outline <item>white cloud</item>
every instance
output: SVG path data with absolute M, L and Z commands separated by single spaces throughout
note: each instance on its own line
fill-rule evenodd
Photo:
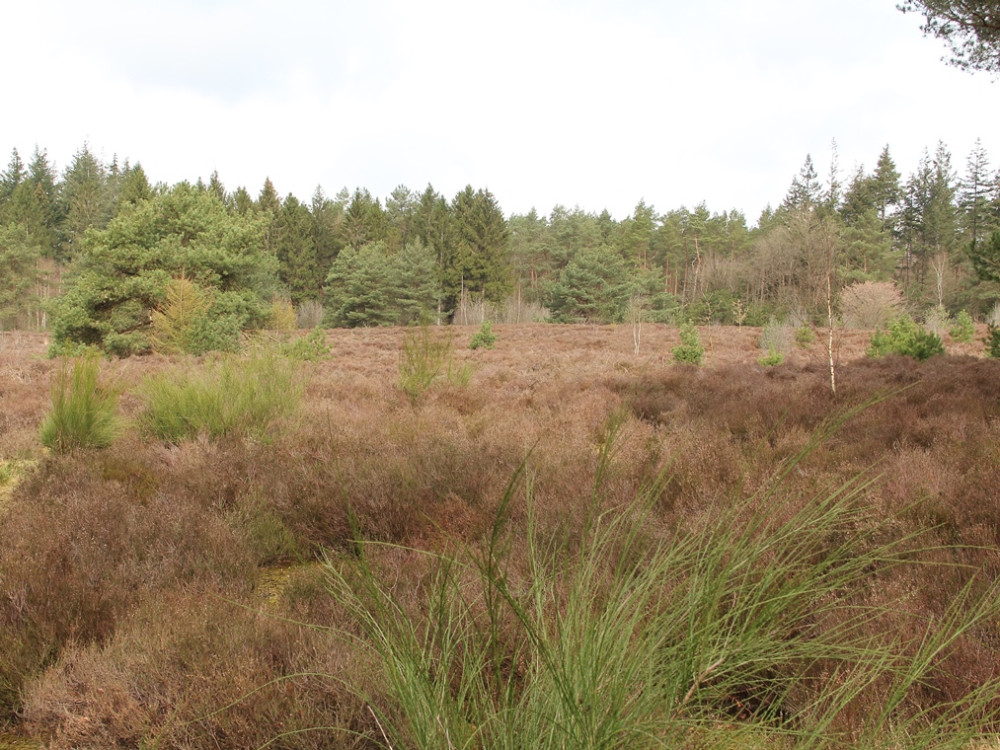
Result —
M 85 139 L 103 155 L 142 161 L 152 179 L 170 182 L 218 173 L 230 189 L 242 184 L 255 194 L 269 175 L 280 191 L 307 199 L 318 182 L 330 193 L 360 185 L 383 197 L 401 182 L 418 191 L 429 182 L 449 197 L 467 184 L 491 188 L 507 211 L 549 210 L 557 203 L 625 216 L 641 197 L 662 211 L 706 200 L 712 210 L 742 209 L 752 222 L 766 203 L 778 203 L 808 152 L 825 178 L 832 139 L 837 138 L 844 177 L 860 162 L 871 167 L 887 142 L 903 175 L 914 169 L 922 151 L 945 141 L 959 170 L 978 135 L 989 153 L 998 154 L 996 88 L 988 79 L 947 68 L 939 59 L 944 49 L 919 34 L 919 20 L 871 0 L 821 4 L 776 0 L 716 0 L 710 3 L 594 0 L 490 3 L 456 0 L 345 2 L 154 2 L 38 0 L 13 8 L 10 58 L 20 61 L 6 88 L 13 112 L 0 121 L 0 146 L 28 151 L 38 142 L 62 168 Z

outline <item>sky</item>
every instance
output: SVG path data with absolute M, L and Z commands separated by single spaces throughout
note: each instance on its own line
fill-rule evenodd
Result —
M 256 196 L 269 176 L 279 193 L 308 201 L 319 185 L 327 195 L 360 187 L 383 199 L 400 184 L 420 193 L 429 184 L 449 199 L 467 185 L 492 191 L 505 213 L 550 212 L 557 204 L 626 218 L 640 200 L 662 212 L 704 202 L 712 212 L 741 210 L 753 225 L 766 205 L 778 205 L 809 154 L 823 182 L 829 181 L 835 145 L 839 179 L 845 183 L 859 167 L 871 171 L 886 144 L 904 180 L 941 141 L 951 153 L 954 171 L 960 177 L 978 137 L 996 170 L 1000 165 L 1000 83 L 984 73 L 968 74 L 943 63 L 944 44 L 920 34 L 920 16 L 898 12 L 894 0 L 371 0 L 351 2 L 311 0 L 34 0 L 5 6 L 3 107 L 0 113 L 0 167 L 16 147 L 26 162 L 37 145 L 61 173 L 84 143 L 103 160 L 140 162 L 152 182 L 194 181 L 217 172 L 228 190 L 243 186 Z

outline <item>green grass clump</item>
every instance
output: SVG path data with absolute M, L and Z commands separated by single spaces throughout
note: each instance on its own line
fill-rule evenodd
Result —
M 99 356 L 92 352 L 74 360 L 72 366 L 64 360 L 58 369 L 51 391 L 51 408 L 42 425 L 40 435 L 42 444 L 57 453 L 66 453 L 79 448 L 103 448 L 111 444 L 119 432 L 120 424 L 116 413 L 120 389 L 99 382 Z
M 290 415 L 299 405 L 303 387 L 296 381 L 293 361 L 266 348 L 256 348 L 246 356 L 226 355 L 196 368 L 179 369 L 147 380 L 143 389 L 146 408 L 140 419 L 148 431 L 163 440 L 173 442 L 203 436 L 214 440 L 228 437 L 266 439 L 269 431 L 280 418 Z
M 893 321 L 886 330 L 878 330 L 872 335 L 867 356 L 875 357 L 893 354 L 913 357 L 921 361 L 945 352 L 939 335 L 926 330 L 910 318 L 902 317 Z
M 681 344 L 671 349 L 674 362 L 700 365 L 705 351 L 699 337 L 698 332 L 693 323 L 687 322 L 680 326 L 679 332 Z

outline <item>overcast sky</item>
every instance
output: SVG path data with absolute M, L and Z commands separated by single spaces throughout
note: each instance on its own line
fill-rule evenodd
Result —
M 742 210 L 753 224 L 766 204 L 778 205 L 808 153 L 826 182 L 835 138 L 844 181 L 859 164 L 871 169 L 886 143 L 903 177 L 915 170 L 923 151 L 945 142 L 960 175 L 977 137 L 1000 168 L 1000 82 L 945 66 L 941 42 L 921 36 L 919 17 L 898 12 L 894 0 L 497 0 L 358 0 L 351 2 L 238 0 L 37 0 L 7 4 L 4 10 L 3 112 L 0 116 L 0 149 L 18 148 L 26 162 L 37 143 L 61 171 L 85 141 L 100 158 L 140 161 L 152 181 L 196 180 L 217 170 L 228 190 L 244 185 L 255 197 L 269 175 L 279 192 L 308 200 L 318 184 L 330 195 L 363 186 L 382 199 L 399 183 L 420 192 L 429 182 L 449 199 L 467 184 L 491 190 L 507 214 L 562 205 L 625 217 L 641 198 L 662 212 L 704 201 L 712 211 Z

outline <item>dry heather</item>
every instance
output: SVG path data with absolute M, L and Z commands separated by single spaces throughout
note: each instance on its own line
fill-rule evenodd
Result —
M 871 527 L 856 530 L 872 543 L 895 539 L 926 562 L 962 563 L 903 567 L 853 594 L 862 605 L 892 605 L 870 623 L 870 638 L 897 635 L 903 651 L 918 649 L 917 635 L 929 620 L 942 616 L 961 587 L 984 588 L 1000 573 L 1000 362 L 982 359 L 982 343 L 948 345 L 949 355 L 922 363 L 896 358 L 865 360 L 868 333 L 848 330 L 837 334 L 838 395 L 830 395 L 825 335 L 772 369 L 757 365 L 759 328 L 701 328 L 706 363 L 700 368 L 672 364 L 670 349 L 679 343 L 676 328 L 645 326 L 638 356 L 628 326 L 497 326 L 494 350 L 467 350 L 474 327 L 449 329 L 456 362 L 473 368 L 468 385 L 440 382 L 413 403 L 396 384 L 403 331 L 392 329 L 330 330 L 331 358 L 300 366 L 305 393 L 301 408 L 266 440 L 156 442 L 138 429 L 142 379 L 180 360 L 157 356 L 102 363 L 103 375 L 125 386 L 119 409 L 130 425 L 111 448 L 56 456 L 44 454 L 37 440 L 56 363 L 44 358 L 45 340 L 34 335 L 5 338 L 0 346 L 0 461 L 21 467 L 0 514 L 0 714 L 11 731 L 58 748 L 154 747 L 252 747 L 288 731 L 277 747 L 376 747 L 382 739 L 369 705 L 384 695 L 368 652 L 333 631 L 355 627 L 329 596 L 316 560 L 351 560 L 359 539 L 392 543 L 371 557 L 418 624 L 430 572 L 418 549 L 440 551 L 482 547 L 510 481 L 524 467 L 511 503 L 508 575 L 514 587 L 527 567 L 523 541 L 529 518 L 544 539 L 571 539 L 580 534 L 599 477 L 601 509 L 628 508 L 642 486 L 662 475 L 648 534 L 661 541 L 725 518 L 735 503 L 774 519 L 791 517 L 824 492 L 862 475 L 872 480 L 857 496 Z M 911 702 L 929 711 L 1000 675 L 1000 644 L 994 626 L 974 628 L 961 637 Z M 776 474 L 840 416 L 871 401 L 798 461 L 773 492 Z M 864 704 L 881 694 L 875 684 L 838 719 L 846 732 L 864 721 Z M 600 456 L 617 424 L 620 436 L 606 461 Z M 264 591 L 262 580 L 283 580 L 277 591 Z M 321 725 L 339 730 L 294 733 Z

